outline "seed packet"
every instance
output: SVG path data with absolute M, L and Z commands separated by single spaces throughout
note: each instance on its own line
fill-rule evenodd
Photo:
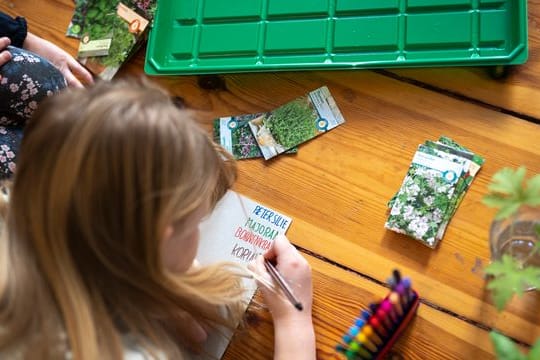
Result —
M 238 115 L 240 116 L 223 117 L 214 120 L 214 141 L 220 144 L 237 159 L 244 159 L 262 157 L 262 154 L 248 125 L 247 122 L 262 115 L 262 113 L 256 113 L 258 114 Z
M 442 158 L 463 165 L 463 170 L 456 183 L 454 192 L 447 210 L 444 215 L 444 219 L 437 234 L 437 239 L 442 239 L 442 238 L 451 218 L 456 211 L 459 199 L 462 199 L 467 188 L 466 179 L 466 174 L 468 173 L 472 163 L 469 156 L 465 157 L 463 152 L 431 141 L 426 141 L 423 146 L 424 150 L 431 149 L 432 153 Z
M 120 67 L 140 46 L 144 42 L 151 19 L 147 16 L 153 16 L 156 0 L 147 1 L 141 5 L 139 2 L 128 0 L 88 0 L 88 7 L 86 13 L 81 40 L 82 49 L 79 48 L 78 58 L 93 74 L 104 80 L 110 80 L 116 74 Z M 142 5 L 148 5 L 148 11 L 141 9 Z M 101 53 L 94 52 L 96 47 L 100 49 Z M 86 50 L 85 46 L 91 48 Z
M 463 165 L 425 152 L 423 148 L 419 148 L 414 156 L 406 176 L 393 202 L 385 227 L 393 231 L 406 234 L 420 241 L 430 247 L 434 248 L 440 239 L 437 235 L 451 202 L 455 187 L 460 175 L 463 171 Z
M 80 40 L 83 29 L 86 12 L 88 5 L 88 0 L 75 0 L 75 8 L 70 23 L 66 32 L 66 36 L 76 38 Z
M 485 159 L 462 146 L 453 140 L 445 136 L 441 136 L 438 141 L 427 141 L 423 144 L 427 147 L 429 147 L 464 158 L 469 160 L 468 169 L 464 167 L 464 172 L 461 177 L 464 181 L 464 185 L 457 185 L 456 193 L 462 193 L 462 195 L 458 198 L 463 199 L 463 192 L 467 190 L 475 176 L 478 172 L 485 161 Z M 387 205 L 390 209 L 391 208 L 396 195 L 390 199 Z M 460 201 L 457 201 L 456 205 L 458 205 Z
M 461 156 L 445 150 L 443 145 L 440 146 L 434 142 L 430 141 L 426 141 L 425 143 L 418 146 L 418 151 L 445 159 L 462 165 L 463 169 L 462 173 L 458 174 L 457 184 L 463 181 L 462 176 L 469 168 L 470 160 Z M 397 194 L 388 202 L 388 207 L 392 207 L 394 201 Z
M 264 115 L 264 113 L 255 113 L 257 114 L 252 114 L 224 117 L 219 118 L 214 120 L 213 135 L 215 142 L 220 144 L 233 155 L 235 159 L 245 159 L 262 157 L 261 151 L 249 127 L 248 122 L 259 117 Z M 295 147 L 287 151 L 287 153 L 297 153 L 297 148 Z
M 323 86 L 274 110 L 248 122 L 250 128 L 262 153 L 263 157 L 267 160 L 340 125 L 345 121 L 327 87 Z
M 449 209 L 446 214 L 445 219 L 440 227 L 438 237 L 442 238 L 447 227 L 451 219 L 472 183 L 476 175 L 485 161 L 484 158 L 463 147 L 447 137 L 441 137 L 438 142 L 437 142 L 432 145 L 440 149 L 454 154 L 460 156 L 469 160 L 469 166 L 465 170 L 459 180 Z M 444 143 L 441 143 L 441 138 Z
M 464 147 L 453 140 L 445 136 L 441 136 L 437 142 L 439 144 L 456 150 L 460 156 L 466 157 L 468 156 L 472 157 L 469 159 L 472 161 L 470 171 L 474 179 L 474 177 L 484 163 L 485 159 L 479 155 Z
M 386 227 L 394 231 L 406 234 L 416 238 L 421 238 L 419 231 L 426 227 L 422 223 L 427 222 L 429 226 L 429 237 L 434 233 L 436 227 L 433 219 L 437 220 L 438 226 L 433 240 L 423 241 L 428 246 L 435 247 L 438 241 L 442 238 L 451 219 L 476 175 L 485 161 L 482 157 L 445 136 L 441 136 L 437 141 L 427 141 L 418 147 L 419 152 L 438 158 L 435 162 L 451 162 L 462 166 L 462 171 L 453 184 L 453 190 L 448 191 L 448 203 L 444 198 L 444 204 L 438 198 L 439 206 L 430 209 L 425 202 L 410 204 L 411 196 L 407 197 L 403 187 L 412 186 L 410 174 L 417 165 L 412 164 L 401 188 L 388 203 L 390 214 Z M 422 219 L 414 223 L 413 214 Z M 439 223 L 439 215 L 443 216 Z M 405 219 L 399 219 L 400 214 Z M 420 207 L 415 210 L 414 206 Z M 427 195 L 429 200 L 431 195 Z M 410 225 L 412 221 L 412 230 Z

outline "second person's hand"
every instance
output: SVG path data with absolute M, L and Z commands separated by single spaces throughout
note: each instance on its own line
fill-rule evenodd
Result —
M 10 61 L 12 57 L 10 52 L 7 50 L 5 50 L 10 44 L 11 43 L 9 38 L 7 37 L 1 37 L 0 40 L 0 66 L 1 66 Z
M 69 86 L 76 87 L 83 87 L 83 84 L 89 85 L 93 83 L 92 75 L 68 53 L 54 44 L 29 32 L 28 33 L 23 45 L 24 48 L 37 54 L 43 57 L 52 63 L 64 76 Z

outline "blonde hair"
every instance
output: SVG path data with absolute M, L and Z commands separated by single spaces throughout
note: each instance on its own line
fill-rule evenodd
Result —
M 188 113 L 178 110 L 165 92 L 143 81 L 125 81 L 113 83 L 103 82 L 89 89 L 65 92 L 42 102 L 25 131 L 1 241 L 0 258 L 0 353 L 17 352 L 27 358 L 63 358 L 69 350 L 75 359 L 122 358 L 124 334 L 134 335 L 138 344 L 156 356 L 155 349 L 172 358 L 182 358 L 181 347 L 191 341 L 182 319 L 188 314 L 205 326 L 234 325 L 240 313 L 239 302 L 243 294 L 239 279 L 239 269 L 224 264 L 201 268 L 178 275 L 166 272 L 160 260 L 160 242 L 168 225 L 180 226 L 192 214 L 206 204 L 215 204 L 232 185 L 236 175 L 235 162 L 190 119 Z

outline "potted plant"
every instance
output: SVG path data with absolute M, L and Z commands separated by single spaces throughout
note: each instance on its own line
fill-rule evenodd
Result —
M 491 226 L 490 233 L 490 246 L 492 261 L 485 269 L 485 273 L 493 278 L 486 287 L 492 291 L 494 303 L 500 312 L 515 293 L 520 297 L 526 290 L 540 290 L 540 173 L 526 180 L 526 170 L 523 166 L 516 170 L 505 168 L 495 173 L 488 188 L 489 194 L 484 197 L 483 203 L 491 207 L 495 207 L 499 209 Z M 512 340 L 492 330 L 490 335 L 494 344 L 495 350 L 499 359 L 512 360 L 540 359 L 540 338 L 533 346 L 527 355 L 523 354 Z

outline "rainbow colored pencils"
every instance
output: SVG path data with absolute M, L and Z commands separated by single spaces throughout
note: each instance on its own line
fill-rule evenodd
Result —
M 343 336 L 342 341 L 336 347 L 337 351 L 345 355 L 347 360 L 368 359 L 383 359 L 392 346 L 414 316 L 419 304 L 419 296 L 412 288 L 411 279 L 402 277 L 398 270 L 394 270 L 392 276 L 388 281 L 391 291 L 382 301 L 370 304 L 368 309 L 362 310 L 359 317 L 354 320 L 353 324 Z

